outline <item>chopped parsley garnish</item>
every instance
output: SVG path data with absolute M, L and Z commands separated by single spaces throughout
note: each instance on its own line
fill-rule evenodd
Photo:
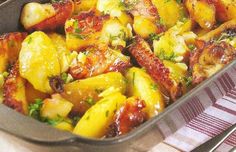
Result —
M 127 0 L 129 1 L 120 0 L 120 2 L 119 7 L 120 7 L 126 10 L 130 10 L 134 9 L 135 5 L 141 0 Z
M 183 80 L 184 80 L 187 87 L 190 87 L 192 84 L 192 77 L 184 77 Z
M 105 114 L 106 117 L 110 116 L 109 115 L 109 110 L 107 110 Z
M 29 45 L 32 41 L 32 37 L 29 37 L 27 42 Z
M 188 47 L 192 52 L 195 48 L 196 47 L 192 44 L 189 44 L 191 45 L 188 45 Z
M 133 80 L 132 81 L 134 87 L 135 81 L 135 72 L 133 72 Z
M 30 116 L 36 119 L 40 120 L 40 110 L 43 104 L 43 100 L 41 99 L 35 99 L 35 102 L 29 105 L 28 110 L 29 108 L 29 116 Z
M 75 126 L 76 126 L 78 122 L 81 118 L 82 117 L 76 116 L 72 118 L 72 125 Z
M 150 35 L 149 33 L 149 39 L 153 41 L 154 40 L 159 40 L 162 35 L 162 34 L 151 33 Z
M 176 0 L 177 3 L 180 4 L 182 3 L 182 0 Z
M 158 89 L 158 86 L 157 85 L 152 83 L 151 86 L 150 84 L 151 89 L 156 90 Z
M 79 24 L 78 20 L 75 20 L 73 23 L 74 33 L 72 35 L 77 38 L 81 39 L 85 39 L 85 36 L 81 34 L 82 32 L 83 31 L 79 28 Z
M 165 60 L 173 61 L 174 62 L 176 57 L 178 56 L 173 52 L 170 53 L 172 54 L 167 55 L 163 49 L 162 48 L 157 56 L 160 58 L 158 59 Z
M 94 99 L 90 97 L 85 101 L 91 106 L 95 104 L 95 103 Z

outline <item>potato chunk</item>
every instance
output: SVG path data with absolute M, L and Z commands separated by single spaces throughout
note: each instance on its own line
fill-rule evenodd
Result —
M 127 94 L 130 96 L 135 96 L 139 97 L 143 100 L 145 101 L 146 107 L 145 109 L 144 107 L 145 112 L 147 112 L 149 117 L 152 117 L 163 111 L 165 104 L 164 106 L 164 102 L 162 94 L 158 86 L 155 82 L 144 70 L 137 68 L 133 67 L 135 68 L 130 68 L 126 74 L 127 81 L 128 79 Z
M 214 25 L 216 21 L 215 16 L 216 11 L 215 10 L 215 6 L 204 1 L 190 0 L 186 0 L 185 4 L 188 11 L 191 17 L 204 29 L 211 29 Z
M 120 93 L 115 93 L 108 96 L 107 96 L 99 101 L 92 107 L 87 111 L 77 124 L 73 132 L 74 133 L 82 136 L 94 138 L 99 138 L 105 135 L 106 132 L 109 125 L 112 121 L 113 118 L 115 114 L 115 111 L 119 109 L 125 102 L 126 101 L 126 97 Z
M 78 111 L 81 115 L 82 114 L 92 105 L 96 103 L 95 102 L 99 100 L 99 99 L 98 95 L 105 90 L 111 87 L 112 87 L 119 90 L 120 92 L 124 93 L 126 88 L 126 83 L 124 78 L 121 73 L 117 72 L 110 72 L 110 73 L 98 75 L 99 76 L 92 77 L 85 79 L 80 80 L 64 85 L 64 93 L 62 93 L 63 98 L 67 99 L 69 101 L 74 104 L 72 111 L 77 113 Z
M 161 20 L 164 25 L 168 28 L 169 28 L 175 25 L 177 21 L 183 18 L 184 17 L 183 14 L 185 13 L 180 3 L 179 5 L 176 0 L 152 0 L 153 4 L 155 5 L 157 9 Z
M 21 76 L 29 81 L 34 87 L 36 89 L 42 92 L 46 93 L 50 93 L 53 91 L 52 90 L 49 84 L 49 78 L 60 74 L 60 65 L 56 48 L 49 37 L 45 34 L 42 32 L 34 32 L 25 39 L 22 44 L 22 48 L 20 52 L 19 59 L 19 67 Z
M 96 5 L 98 0 L 74 0 L 75 6 L 75 13 L 78 13 L 82 11 L 88 11 L 94 8 L 96 8 Z
M 228 21 L 232 19 L 236 19 L 236 4 L 235 0 L 217 0 L 219 1 L 215 1 L 216 12 L 217 20 L 224 22 L 224 21 Z
M 62 95 L 58 94 L 54 94 L 51 99 L 48 98 L 43 101 L 43 105 L 40 112 L 41 116 L 45 118 L 54 119 L 60 117 L 66 118 L 71 110 L 73 106 L 73 104 L 65 99 L 60 96 Z

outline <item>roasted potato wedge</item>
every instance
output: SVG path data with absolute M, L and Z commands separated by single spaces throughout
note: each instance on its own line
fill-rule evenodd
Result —
M 185 10 L 183 8 L 182 4 L 180 4 L 175 0 L 167 0 L 169 1 L 161 0 L 152 0 L 153 3 L 156 7 L 158 11 L 160 19 L 165 27 L 169 28 L 175 25 L 177 22 L 178 21 L 184 18 Z
M 108 96 L 107 96 L 99 101 L 86 112 L 77 124 L 74 130 L 73 129 L 73 133 L 86 137 L 95 138 L 99 138 L 105 135 L 107 131 L 107 129 L 110 123 L 111 123 L 116 111 L 125 103 L 126 97 L 120 93 L 115 93 Z
M 60 96 L 62 95 L 58 94 L 54 94 L 53 93 L 52 98 L 48 98 L 43 101 L 43 103 L 42 107 L 40 111 L 40 115 L 45 118 L 54 119 L 58 118 L 59 117 L 66 118 L 71 110 L 73 106 L 73 104 L 65 99 Z
M 19 112 L 23 113 L 24 114 L 28 114 L 28 103 L 26 98 L 26 94 L 25 83 L 26 83 L 25 79 L 22 78 L 19 73 L 19 66 L 18 61 L 13 67 L 10 72 L 9 76 L 7 77 L 3 86 L 3 92 L 4 98 L 3 103 L 8 106 Z
M 19 56 L 19 65 L 20 75 L 24 78 L 28 80 L 34 87 L 36 89 L 42 92 L 47 93 L 52 93 L 52 89 L 49 84 L 49 79 L 50 77 L 60 75 L 61 70 L 60 69 L 60 64 L 58 55 L 57 50 L 55 46 L 51 40 L 45 33 L 41 32 L 35 32 L 30 35 L 23 41 L 21 50 Z
M 126 79 L 128 80 L 127 91 L 128 96 L 135 96 L 139 97 L 143 100 L 145 101 L 146 107 L 144 110 L 149 115 L 147 116 L 152 117 L 163 111 L 163 110 L 165 106 L 162 94 L 157 84 L 144 70 L 138 68 L 134 68 L 134 67 L 130 69 L 129 69 L 127 73 L 126 74 Z
M 66 72 L 68 70 L 71 63 L 72 62 L 70 58 L 71 54 L 71 53 L 67 47 L 66 43 L 66 39 L 62 35 L 55 33 L 52 33 L 48 34 L 48 35 L 56 47 L 58 53 L 60 65 L 61 72 Z
M 78 13 L 82 11 L 88 11 L 92 9 L 96 8 L 97 2 L 99 0 L 74 0 L 75 5 L 75 9 L 74 12 L 77 13 Z
M 22 11 L 21 18 L 21 22 L 26 30 L 29 31 L 39 30 L 46 31 L 50 31 L 54 30 L 59 27 L 63 27 L 63 26 L 65 22 L 72 14 L 74 10 L 74 2 L 71 0 L 59 0 L 61 1 L 56 1 L 51 3 L 41 4 L 33 2 L 31 3 L 27 3 L 24 7 Z
M 185 5 L 191 17 L 204 29 L 210 29 L 215 25 L 216 21 L 216 10 L 214 4 L 211 4 L 205 1 L 201 0 L 200 1 L 194 0 L 186 0 L 185 3 Z
M 218 1 L 214 1 L 214 4 L 216 8 L 216 14 L 217 20 L 218 20 L 222 22 L 228 21 L 232 19 L 236 19 L 236 4 L 234 0 L 216 0 Z
M 126 88 L 126 83 L 124 78 L 121 73 L 117 72 L 110 72 L 110 73 L 98 75 L 99 76 L 92 77 L 85 79 L 75 81 L 64 85 L 64 93 L 62 93 L 62 97 L 73 103 L 74 106 L 72 110 L 75 113 L 83 114 L 91 105 L 96 104 L 94 103 L 100 99 L 98 95 L 105 90 L 111 87 L 112 87 L 119 90 L 120 92 L 124 93 Z

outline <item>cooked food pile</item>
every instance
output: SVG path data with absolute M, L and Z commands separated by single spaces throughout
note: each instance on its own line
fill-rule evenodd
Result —
M 22 9 L 20 21 L 24 28 L 24 32 L 7 33 L 0 36 L 0 101 L 4 104 L 23 114 L 63 130 L 72 132 L 78 135 L 93 138 L 108 138 L 126 134 L 146 121 L 162 112 L 166 107 L 177 100 L 192 88 L 211 76 L 235 59 L 236 55 L 236 4 L 234 0 L 221 0 L 215 1 L 193 0 L 144 0 L 53 0 L 49 3 L 41 4 L 34 2 L 26 4 Z

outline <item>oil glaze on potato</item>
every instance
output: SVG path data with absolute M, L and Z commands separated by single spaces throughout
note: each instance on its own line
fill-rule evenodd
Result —
M 49 78 L 60 74 L 60 66 L 59 59 L 56 48 L 52 41 L 51 40 L 45 33 L 41 32 L 34 32 L 25 39 L 22 44 L 22 48 L 20 52 L 19 59 L 19 68 L 21 76 L 29 81 L 34 87 L 36 89 L 42 92 L 46 93 L 50 93 L 53 91 L 52 90 L 49 84 Z
M 103 74 L 89 78 L 75 81 L 64 85 L 64 93 L 62 93 L 62 97 L 74 104 L 72 111 L 75 112 L 82 114 L 93 104 L 101 98 L 97 96 L 101 93 L 101 92 L 111 87 L 112 87 L 119 90 L 120 92 L 124 93 L 126 89 L 126 85 L 125 80 L 121 73 L 117 72 L 109 72 L 111 73 Z
M 146 107 L 144 110 L 148 113 L 149 117 L 152 117 L 159 113 L 163 111 L 164 107 L 164 102 L 162 94 L 160 91 L 158 86 L 154 81 L 144 70 L 137 68 L 130 68 L 126 74 L 127 81 L 128 79 L 127 94 L 130 96 L 136 96 L 141 98 L 141 99 L 145 101 Z
M 115 111 L 117 110 L 125 103 L 126 97 L 120 93 L 115 93 L 108 96 L 107 96 L 99 101 L 86 112 L 77 124 L 73 132 L 73 133 L 86 137 L 95 138 L 99 138 L 105 135 L 106 132 L 108 127 L 112 121 L 114 114 L 115 116 Z

